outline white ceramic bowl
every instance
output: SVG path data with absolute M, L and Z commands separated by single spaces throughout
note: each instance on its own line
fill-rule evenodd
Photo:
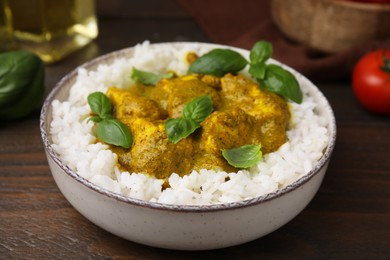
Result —
M 334 115 L 328 102 L 321 92 L 306 78 L 291 69 L 300 83 L 306 85 L 310 90 L 310 94 L 319 105 L 319 114 L 329 122 L 330 142 L 318 164 L 307 174 L 298 180 L 284 188 L 272 193 L 247 200 L 238 202 L 214 205 L 197 206 L 181 205 L 171 205 L 148 202 L 128 197 L 108 191 L 83 178 L 63 163 L 51 146 L 52 142 L 49 133 L 49 129 L 52 118 L 51 102 L 55 99 L 62 101 L 66 99 L 77 75 L 77 70 L 72 71 L 59 82 L 48 96 L 43 106 L 40 121 L 41 133 L 49 165 L 53 176 L 59 188 L 68 201 L 85 217 L 102 228 L 120 237 L 139 243 L 162 248 L 185 250 L 201 250 L 221 248 L 241 244 L 261 237 L 277 229 L 289 221 L 302 211 L 311 200 L 319 188 L 326 171 L 335 144 L 336 134 L 336 125 Z M 129 48 L 101 56 L 81 66 L 89 70 L 94 70 L 99 64 L 108 63 L 120 56 L 126 56 L 131 57 L 134 49 Z M 172 46 L 186 43 L 164 43 Z M 205 44 L 211 47 L 221 47 L 221 45 Z

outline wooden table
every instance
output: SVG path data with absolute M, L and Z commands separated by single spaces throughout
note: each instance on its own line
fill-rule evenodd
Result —
M 269 258 L 348 259 L 389 259 L 390 253 L 390 118 L 373 115 L 361 108 L 354 98 L 349 82 L 333 82 L 318 85 L 332 105 L 337 119 L 338 131 L 337 144 L 327 173 L 319 192 L 305 210 L 290 222 L 278 230 L 264 237 L 243 245 L 218 250 L 198 252 L 183 252 L 152 248 L 121 239 L 99 228 L 80 215 L 65 199 L 58 189 L 51 175 L 44 153 L 39 130 L 39 110 L 20 122 L 0 122 L 0 259 L 144 259 L 222 258 L 237 259 Z M 147 39 L 153 42 L 174 41 L 209 41 L 192 19 L 173 5 L 163 13 L 146 11 L 137 16 L 124 16 L 115 18 L 111 16 L 99 17 L 100 35 L 95 42 L 59 63 L 46 68 L 46 82 L 47 92 L 51 90 L 57 81 L 75 67 L 94 57 L 111 51 L 130 46 Z

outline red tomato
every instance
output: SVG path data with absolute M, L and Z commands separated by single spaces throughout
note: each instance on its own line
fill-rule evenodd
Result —
M 352 83 L 354 92 L 356 97 L 364 107 L 373 112 L 383 114 L 390 114 L 390 49 L 386 50 L 377 50 L 369 53 L 362 57 L 357 63 L 354 68 L 352 76 Z M 384 60 L 386 59 L 386 66 Z

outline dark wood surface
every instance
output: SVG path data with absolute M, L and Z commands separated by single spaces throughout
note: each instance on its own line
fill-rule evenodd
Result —
M 185 252 L 152 248 L 121 239 L 99 228 L 80 215 L 65 199 L 58 189 L 51 175 L 44 153 L 39 130 L 39 111 L 20 121 L 0 123 L 0 259 L 183 259 L 214 258 L 218 257 L 232 259 L 266 259 L 295 258 L 318 259 L 389 259 L 390 253 L 390 117 L 378 116 L 369 113 L 360 107 L 354 98 L 349 81 L 341 82 L 319 83 L 318 85 L 333 106 L 337 121 L 338 129 L 337 143 L 329 168 L 319 192 L 305 210 L 290 222 L 278 230 L 264 237 L 242 245 L 219 250 L 196 252 Z M 193 20 L 175 5 L 167 6 L 160 12 L 158 7 L 143 9 L 139 12 L 115 16 L 108 10 L 99 18 L 100 36 L 96 41 L 57 64 L 46 67 L 46 84 L 47 92 L 51 90 L 56 82 L 74 68 L 92 58 L 105 53 L 133 45 L 146 39 L 156 42 L 171 41 L 209 41 Z

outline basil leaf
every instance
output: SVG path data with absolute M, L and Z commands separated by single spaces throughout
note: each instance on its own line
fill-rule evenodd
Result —
M 98 116 L 91 116 L 88 120 L 88 122 L 91 121 L 98 123 L 99 122 L 103 119 L 102 118 Z
M 273 51 L 272 44 L 266 41 L 259 41 L 255 43 L 250 52 L 250 58 L 251 64 L 254 64 L 263 63 L 271 57 Z
M 170 119 L 166 120 L 164 126 L 165 126 L 165 130 L 168 136 L 169 141 L 174 144 L 178 143 L 181 140 L 187 137 L 195 131 L 200 125 L 195 122 L 194 120 L 187 118 L 173 118 L 175 119 Z
M 107 143 L 125 148 L 130 148 L 133 142 L 133 138 L 131 133 L 128 127 L 124 124 L 111 116 L 112 105 L 109 99 L 106 95 L 101 92 L 93 92 L 88 97 L 88 103 L 91 109 L 96 115 L 89 118 L 88 121 L 90 120 L 97 123 L 97 128 L 96 132 L 98 138 Z
M 183 117 L 186 118 L 194 120 L 197 124 L 199 124 L 205 120 L 211 113 L 213 109 L 213 105 L 212 100 L 210 96 L 206 95 L 207 96 L 201 96 L 194 99 L 184 107 L 183 112 Z
M 190 102 L 186 104 L 183 110 L 183 115 L 181 118 L 169 119 L 164 124 L 167 135 L 170 142 L 176 144 L 181 140 L 187 137 L 195 131 L 200 125 L 211 113 L 213 109 L 213 105 L 212 100 L 210 96 L 206 95 L 195 98 Z
M 146 85 L 156 85 L 160 79 L 165 78 L 171 78 L 175 75 L 173 73 L 161 74 L 157 74 L 149 72 L 139 70 L 135 68 L 133 68 L 131 75 L 131 77 L 134 81 L 139 82 Z
M 249 72 L 252 76 L 258 80 L 264 79 L 266 70 L 266 64 L 264 63 L 258 63 L 254 64 L 250 64 L 249 71 Z
M 238 53 L 232 50 L 226 49 L 214 49 L 197 59 L 191 64 L 187 73 L 210 74 L 221 77 L 227 73 L 236 73 L 243 69 L 248 63 L 245 58 Z
M 102 120 L 97 124 L 97 136 L 106 143 L 111 144 L 125 148 L 130 148 L 133 142 L 133 138 L 131 133 L 129 129 L 126 125 L 119 121 L 113 118 L 106 118 Z
M 279 66 L 274 64 L 269 64 L 271 65 L 267 65 L 265 77 L 263 80 L 258 80 L 261 86 L 270 91 L 281 95 L 297 103 L 302 103 L 303 96 L 298 83 L 293 74 Z
M 44 95 L 45 88 L 44 84 L 45 74 L 45 69 L 43 61 L 36 55 L 30 52 L 24 51 L 9 51 L 11 52 L 0 53 L 0 119 L 19 119 L 26 116 L 34 110 L 41 101 Z
M 89 94 L 88 99 L 87 97 L 88 103 L 93 113 L 97 114 L 99 117 L 103 119 L 107 117 L 111 117 L 111 113 L 112 107 L 111 102 L 107 96 L 101 92 L 96 92 Z
M 229 164 L 237 168 L 248 168 L 253 166 L 257 164 L 260 160 L 262 156 L 261 147 L 261 145 L 245 145 L 238 148 L 228 149 L 226 149 L 222 150 L 222 154 Z

